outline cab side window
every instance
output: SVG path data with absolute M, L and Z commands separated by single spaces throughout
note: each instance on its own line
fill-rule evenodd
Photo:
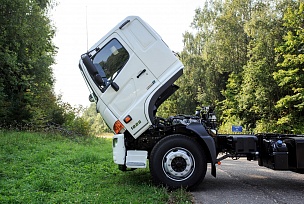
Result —
M 127 51 L 121 44 L 118 40 L 114 38 L 102 48 L 98 51 L 96 55 L 94 56 L 93 61 L 94 64 L 98 64 L 100 65 L 99 69 L 105 73 L 107 79 L 110 80 L 114 80 L 124 66 L 127 62 L 129 58 L 129 54 Z

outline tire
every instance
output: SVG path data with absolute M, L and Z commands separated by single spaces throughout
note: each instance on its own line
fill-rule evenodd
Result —
M 205 176 L 207 168 L 207 163 L 205 154 L 201 146 L 193 139 L 187 136 L 178 134 L 174 135 L 168 136 L 158 142 L 151 151 L 149 165 L 151 174 L 154 182 L 161 185 L 168 187 L 170 189 L 184 188 L 189 189 L 193 189 L 202 182 Z

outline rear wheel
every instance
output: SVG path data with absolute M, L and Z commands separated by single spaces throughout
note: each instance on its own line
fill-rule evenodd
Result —
M 173 189 L 181 187 L 188 188 L 193 188 L 202 182 L 204 178 L 206 173 L 207 165 L 205 154 L 200 145 L 193 139 L 187 136 L 183 135 L 172 135 L 166 137 L 158 142 L 154 147 L 151 153 L 149 165 L 150 165 L 150 171 L 154 181 L 158 184 L 161 184 Z

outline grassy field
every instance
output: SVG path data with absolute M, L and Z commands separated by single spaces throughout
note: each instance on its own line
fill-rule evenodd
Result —
M 148 169 L 137 170 L 130 172 L 121 172 L 113 162 L 112 157 L 111 140 L 103 138 L 67 138 L 57 135 L 41 134 L 37 133 L 0 131 L 0 203 L 191 203 L 191 195 L 183 190 L 178 190 L 174 192 L 169 192 L 164 188 L 154 186 L 151 182 L 150 174 Z

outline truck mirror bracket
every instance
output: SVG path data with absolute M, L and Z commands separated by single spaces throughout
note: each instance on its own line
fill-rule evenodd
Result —
M 112 88 L 117 92 L 119 90 L 119 86 L 117 85 L 118 84 L 112 81 L 111 83 L 110 83 Z

